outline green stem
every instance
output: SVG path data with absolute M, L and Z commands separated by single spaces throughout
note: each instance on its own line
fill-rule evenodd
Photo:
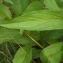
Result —
M 33 38 L 25 31 L 25 34 L 35 43 L 42 49 L 45 48 L 40 44 Z

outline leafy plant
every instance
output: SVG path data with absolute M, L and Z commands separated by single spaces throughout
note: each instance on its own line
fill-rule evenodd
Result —
M 0 63 L 62 63 L 63 61 L 63 1 L 61 0 L 42 0 L 44 1 L 40 0 L 1 0 L 0 3 L 0 48 L 1 48 L 0 50 L 0 54 L 2 54 L 0 57 Z

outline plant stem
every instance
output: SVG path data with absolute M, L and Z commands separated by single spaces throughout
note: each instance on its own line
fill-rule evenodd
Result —
M 6 29 L 8 33 L 12 38 L 19 47 L 26 53 L 29 58 L 30 58 L 28 54 L 27 53 L 23 48 L 18 42 L 12 35 L 9 31 L 5 28 Z M 35 63 L 33 59 L 32 58 L 33 63 Z
M 6 58 L 10 60 L 10 58 L 5 54 L 1 51 L 0 52 L 0 53 L 6 57 Z
M 45 48 L 40 44 L 33 38 L 25 31 L 25 34 L 35 43 L 42 49 Z

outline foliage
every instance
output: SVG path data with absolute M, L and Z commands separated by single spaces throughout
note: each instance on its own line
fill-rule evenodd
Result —
M 62 63 L 63 61 L 63 1 L 61 0 L 1 0 L 0 3 L 0 63 Z

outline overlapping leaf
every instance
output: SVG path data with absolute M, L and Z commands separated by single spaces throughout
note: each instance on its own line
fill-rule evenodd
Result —
M 0 23 L 6 18 L 4 16 L 0 16 Z
M 56 1 L 57 0 L 44 0 L 44 3 L 49 10 L 54 11 L 59 11 L 60 9 L 57 4 Z
M 57 11 L 55 11 L 42 10 L 38 11 L 34 11 L 23 15 L 16 18 L 9 22 L 7 21 L 8 22 L 4 22 L 1 24 L 0 25 L 1 26 L 9 28 L 17 29 L 28 30 L 52 30 L 59 29 L 63 29 L 63 18 L 62 20 L 63 16 L 62 18 L 61 13 L 60 11 L 55 12 Z
M 13 38 L 17 37 L 15 38 L 20 37 L 20 35 L 19 30 L 12 29 L 8 29 L 1 27 L 0 28 L 0 45 L 1 43 L 14 39 L 11 37 L 15 37 Z M 9 35 L 9 33 L 10 33 L 10 34 Z
M 43 9 L 44 3 L 39 1 L 33 1 L 33 2 L 29 4 L 25 11 L 27 13 L 28 11 L 28 13 L 32 11 L 40 10 Z
M 25 11 L 31 0 L 21 0 L 22 11 Z
M 3 0 L 11 4 L 13 4 L 12 0 Z
M 63 8 L 63 4 L 62 0 L 56 0 L 57 5 L 61 8 Z
M 12 17 L 11 13 L 7 7 L 0 2 L 0 14 L 1 16 L 5 16 L 7 19 L 11 19 Z
M 21 35 L 19 31 L 19 30 L 12 29 L 8 29 L 6 28 L 0 27 L 0 44 L 2 44 L 4 42 L 16 43 L 15 40 L 16 40 L 18 44 L 26 45 L 27 44 L 33 43 L 29 38 L 24 35 Z M 14 38 L 14 39 L 13 40 L 13 38 Z
M 21 15 L 24 10 L 25 12 L 25 8 L 26 9 L 28 5 L 30 0 L 11 0 L 13 1 L 12 8 L 14 12 L 15 15 L 17 16 Z
M 47 38 L 52 39 L 57 39 L 63 36 L 63 30 L 54 30 L 50 31 L 41 31 L 40 34 L 42 39 L 49 39 Z

